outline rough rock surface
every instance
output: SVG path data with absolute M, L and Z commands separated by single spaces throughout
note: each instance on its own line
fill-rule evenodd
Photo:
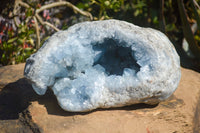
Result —
M 2 89 L 4 85 L 17 81 L 19 79 L 24 77 L 23 75 L 23 71 L 20 70 L 24 69 L 24 65 L 20 64 L 17 65 L 13 65 L 1 67 L 0 76 L 0 86 Z M 11 74 L 13 73 L 14 75 Z
M 29 133 L 92 133 L 100 133 L 104 132 L 115 133 L 131 133 L 129 132 L 139 133 L 199 133 L 200 129 L 200 88 L 199 90 L 200 82 L 200 74 L 192 70 L 182 68 L 182 77 L 179 86 L 173 95 L 168 100 L 161 102 L 156 106 L 151 106 L 143 104 L 132 105 L 125 107 L 95 110 L 87 113 L 72 113 L 64 111 L 58 106 L 56 98 L 52 91 L 48 90 L 44 96 L 40 96 L 35 93 L 34 92 L 31 86 L 23 76 L 23 69 L 25 64 L 19 64 L 19 65 L 0 67 L 0 83 L 2 88 L 0 88 L 0 132 L 3 133 L 14 133 L 12 132 L 20 133 L 24 132 Z
M 181 73 L 180 70 L 180 61 L 175 49 L 167 37 L 162 33 L 156 30 L 149 28 L 142 28 L 126 22 L 117 20 L 107 20 L 103 21 L 86 22 L 74 25 L 67 30 L 58 32 L 48 39 L 40 50 L 28 59 L 24 70 L 26 78 L 30 80 L 35 91 L 42 96 L 44 94 L 49 86 L 53 91 L 60 105 L 64 110 L 74 112 L 81 112 L 88 111 L 99 108 L 119 107 L 139 103 L 143 103 L 154 104 L 166 99 L 174 92 L 178 85 Z

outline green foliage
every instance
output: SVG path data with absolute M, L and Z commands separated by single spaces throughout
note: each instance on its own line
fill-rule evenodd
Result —
M 83 1 L 78 3 L 77 6 L 78 8 L 90 11 L 90 12 L 94 12 L 95 20 L 102 19 L 107 19 L 111 18 L 108 14 L 108 12 L 116 12 L 120 11 L 121 8 L 124 4 L 124 0 L 83 0 Z M 96 15 L 97 14 L 99 15 Z
M 197 22 L 198 26 L 197 31 L 191 36 L 196 43 L 198 48 L 200 48 L 200 9 L 192 3 L 193 0 L 186 1 L 178 0 L 177 1 L 171 0 L 161 0 L 157 1 L 153 0 L 80 0 L 82 1 L 77 1 L 76 6 L 80 9 L 90 12 L 93 16 L 95 20 L 100 20 L 113 18 L 127 21 L 141 26 L 148 27 L 152 27 L 161 30 L 167 34 L 171 40 L 175 41 L 181 45 L 182 40 L 184 36 L 183 30 L 186 26 L 182 22 L 182 17 L 179 10 L 178 6 L 178 2 L 182 2 L 185 8 L 187 17 L 187 24 L 191 25 Z M 8 37 L 8 39 L 4 39 L 1 43 L 1 37 L 0 40 L 0 64 L 6 65 L 9 64 L 13 64 L 17 63 L 24 62 L 27 57 L 31 54 L 36 51 L 35 45 L 36 39 L 36 34 L 35 29 L 30 25 L 35 23 L 30 23 L 30 19 L 31 20 L 34 13 L 32 9 L 31 8 L 24 9 L 25 17 L 22 21 L 18 28 L 15 34 L 13 30 L 9 30 L 5 33 Z M 44 0 L 40 3 L 36 2 L 28 2 L 32 7 L 39 8 L 44 2 Z M 64 24 L 61 29 L 63 30 L 68 28 L 68 24 Z M 44 36 L 43 42 L 49 36 Z M 196 0 L 197 4 L 200 4 L 200 0 Z M 159 2 L 164 2 L 163 5 Z M 59 13 L 55 15 L 59 16 Z M 41 28 L 39 32 L 42 32 Z M 163 30 L 163 25 L 165 30 Z M 60 16 L 64 16 L 63 14 Z
M 146 5 L 145 1 L 139 0 L 137 0 L 133 2 L 134 16 L 136 17 L 140 15 L 147 16 L 146 7 L 147 9 L 147 3 Z
M 15 64 L 23 62 L 25 62 L 26 58 L 28 58 L 32 53 L 36 51 L 34 47 L 34 41 L 32 37 L 30 36 L 34 35 L 35 32 L 33 28 L 28 27 L 27 23 L 23 23 L 19 25 L 17 32 L 17 36 L 14 36 L 14 34 L 12 30 L 7 32 L 9 40 L 4 40 L 0 46 L 0 51 L 2 51 L 0 61 L 3 65 Z

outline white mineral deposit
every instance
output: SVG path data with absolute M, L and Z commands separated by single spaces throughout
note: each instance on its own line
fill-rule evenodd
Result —
M 37 52 L 27 59 L 24 73 L 25 77 L 31 81 L 33 88 L 37 94 L 41 95 L 45 94 L 47 88 L 51 88 L 56 96 L 60 106 L 66 111 L 77 112 L 84 112 L 99 108 L 119 107 L 139 103 L 155 104 L 168 98 L 176 89 L 180 80 L 181 75 L 180 66 L 180 59 L 173 45 L 164 34 L 156 30 L 149 28 L 143 28 L 123 21 L 115 20 L 105 20 L 103 21 L 84 22 L 75 25 L 64 31 L 60 31 L 51 36 Z

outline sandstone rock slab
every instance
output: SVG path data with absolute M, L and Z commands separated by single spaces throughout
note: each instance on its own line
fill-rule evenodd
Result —
M 182 68 L 182 77 L 178 88 L 173 95 L 173 96 L 166 101 L 161 103 L 157 106 L 151 106 L 140 104 L 121 108 L 117 108 L 97 110 L 89 113 L 71 113 L 62 111 L 57 104 L 55 99 L 47 99 L 42 102 L 38 103 L 38 101 L 33 102 L 31 106 L 29 106 L 29 110 L 32 116 L 34 122 L 38 124 L 45 132 L 51 133 L 55 133 L 58 131 L 62 133 L 94 133 L 92 132 L 100 133 L 104 132 L 115 133 L 117 132 L 122 133 L 127 133 L 131 132 L 140 133 L 144 132 L 151 133 L 151 132 L 156 133 L 181 133 L 185 132 L 186 133 L 193 132 L 195 126 L 197 132 L 199 131 L 199 127 L 194 125 L 199 125 L 199 119 L 196 115 L 200 110 L 196 110 L 197 105 L 200 104 L 198 101 L 200 92 L 199 85 L 200 87 L 200 74 L 193 71 Z
M 15 122 L 8 120 L 2 119 L 0 116 L 0 126 L 1 132 L 6 133 L 10 131 L 25 131 L 43 133 L 94 133 L 92 132 L 99 133 L 105 132 L 114 133 L 118 132 L 121 133 L 128 133 L 132 132 L 139 133 L 143 132 L 150 133 L 154 132 L 155 133 L 180 133 L 188 133 L 192 132 L 197 133 L 200 131 L 199 127 L 200 123 L 200 107 L 199 109 L 200 101 L 200 92 L 199 88 L 200 84 L 200 74 L 194 71 L 188 69 L 182 68 L 182 76 L 179 87 L 175 92 L 173 96 L 168 99 L 167 101 L 159 103 L 159 106 L 152 106 L 141 104 L 124 107 L 108 109 L 99 109 L 91 112 L 85 113 L 72 113 L 64 111 L 58 106 L 56 98 L 53 93 L 54 92 L 49 91 L 43 96 L 39 96 L 33 93 L 31 86 L 23 79 L 17 79 L 13 78 L 13 83 L 11 79 L 9 84 L 4 84 L 0 92 L 0 98 L 5 98 L 3 94 L 7 93 L 8 94 L 6 99 L 14 99 L 18 97 L 22 99 L 16 105 L 10 104 L 11 108 L 15 108 L 21 105 L 27 104 L 24 112 L 17 111 L 21 114 L 25 114 L 19 116 L 23 118 L 23 122 L 27 123 L 26 127 L 24 124 L 20 125 Z M 18 64 L 20 65 L 9 66 L 5 67 L 8 72 L 11 68 L 14 71 L 20 71 L 21 76 L 14 72 L 10 73 L 9 77 L 22 77 L 24 64 Z M 5 102 L 0 102 L 0 113 L 2 113 L 1 109 L 5 106 Z M 5 80 L 3 73 L 0 79 L 0 83 Z M 4 67 L 1 67 L 0 72 L 6 71 Z M 29 117 L 24 117 L 24 115 L 28 115 Z M 9 91 L 12 91 L 11 95 L 10 95 Z M 19 120 L 15 118 L 17 122 Z M 34 131 L 31 129 L 35 129 Z M 26 130 L 24 129 L 29 128 Z

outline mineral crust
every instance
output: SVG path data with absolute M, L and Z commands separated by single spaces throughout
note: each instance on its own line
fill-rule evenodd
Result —
M 155 104 L 168 98 L 176 89 L 180 80 L 181 75 L 180 66 L 180 59 L 173 45 L 164 34 L 156 30 L 149 28 L 143 28 L 124 21 L 114 20 L 106 20 L 102 21 L 84 22 L 75 25 L 64 31 L 60 31 L 51 36 L 38 51 L 27 59 L 24 73 L 25 77 L 31 81 L 33 89 L 40 95 L 45 94 L 47 88 L 51 88 L 56 96 L 59 104 L 64 110 L 74 112 L 84 112 L 99 108 L 119 107 L 139 103 Z

